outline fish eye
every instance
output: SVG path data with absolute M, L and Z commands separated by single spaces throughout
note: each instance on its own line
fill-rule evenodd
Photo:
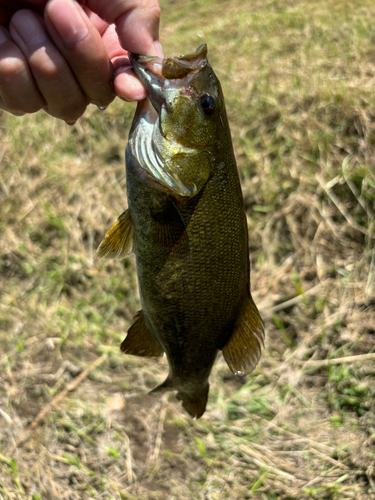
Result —
M 215 111 L 216 103 L 215 99 L 210 95 L 209 94 L 205 94 L 200 98 L 200 103 L 202 110 L 205 114 L 209 116 L 213 115 L 214 111 Z

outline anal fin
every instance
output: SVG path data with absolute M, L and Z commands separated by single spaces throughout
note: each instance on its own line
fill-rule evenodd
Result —
M 167 379 L 161 384 L 156 387 L 150 391 L 150 395 L 152 393 L 161 392 L 170 391 L 174 390 L 173 382 L 172 378 L 168 375 Z
M 133 225 L 129 210 L 127 210 L 121 214 L 115 224 L 109 229 L 100 245 L 98 246 L 97 255 L 101 258 L 107 258 L 122 259 L 132 252 L 133 244 Z
M 252 372 L 259 362 L 262 347 L 264 346 L 264 325 L 256 306 L 250 296 L 244 302 L 237 319 L 231 336 L 227 343 L 222 349 L 223 356 L 232 372 L 237 375 L 246 375 Z
M 121 351 L 128 354 L 145 357 L 160 357 L 163 353 L 162 349 L 155 340 L 148 328 L 143 317 L 142 311 L 139 311 L 135 317 L 135 321 L 128 331 L 127 336 L 121 345 Z

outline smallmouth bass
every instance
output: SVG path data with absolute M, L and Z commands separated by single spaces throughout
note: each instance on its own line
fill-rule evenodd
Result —
M 207 59 L 207 47 L 204 43 L 192 54 L 174 57 L 159 58 L 129 54 L 133 68 L 147 90 L 148 98 L 138 104 L 126 150 L 126 171 L 128 208 L 108 232 L 98 249 L 98 256 L 121 258 L 134 251 L 136 257 L 138 281 L 142 307 L 121 346 L 123 353 L 156 358 L 166 352 L 170 373 L 166 380 L 154 390 L 177 390 L 177 397 L 191 416 L 199 418 L 205 411 L 209 389 L 208 378 L 219 349 L 234 374 L 247 375 L 257 366 L 264 341 L 264 326 L 250 293 L 250 271 L 247 227 L 242 195 L 221 86 Z

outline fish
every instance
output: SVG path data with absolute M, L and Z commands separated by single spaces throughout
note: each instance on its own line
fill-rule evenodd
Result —
M 165 353 L 170 367 L 168 377 L 153 391 L 177 391 L 177 397 L 191 417 L 200 418 L 206 409 L 209 387 L 209 376 L 219 350 L 234 375 L 244 376 L 251 373 L 258 364 L 264 344 L 264 325 L 250 292 L 250 268 L 247 224 L 242 194 L 221 85 L 207 59 L 207 44 L 201 44 L 194 53 L 172 57 L 162 57 L 128 54 L 135 72 L 147 90 L 147 98 L 138 104 L 130 131 L 126 152 L 126 181 L 128 208 L 107 233 L 98 249 L 98 256 L 104 258 L 122 258 L 133 251 L 135 255 L 140 297 L 142 309 L 138 312 L 121 345 L 122 352 L 132 355 L 157 358 Z

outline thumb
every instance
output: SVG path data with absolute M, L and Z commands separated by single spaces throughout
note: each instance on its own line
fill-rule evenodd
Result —
M 115 24 L 118 37 L 123 48 L 127 51 L 145 55 L 154 55 L 160 50 L 159 37 L 160 7 L 158 0 L 85 0 L 85 5 L 109 24 Z

